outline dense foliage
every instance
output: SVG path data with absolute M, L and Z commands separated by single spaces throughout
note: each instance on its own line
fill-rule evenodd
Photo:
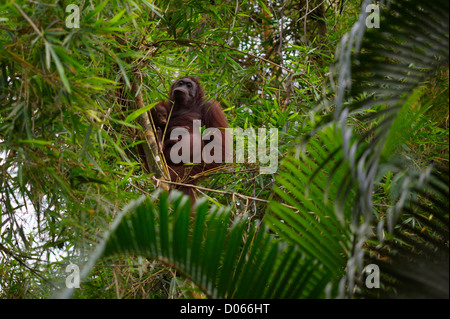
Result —
M 448 87 L 448 1 L 394 1 L 369 18 L 380 19 L 380 28 L 365 28 L 367 1 L 213 1 L 81 1 L 79 28 L 70 27 L 70 1 L 14 1 L 0 4 L 0 298 L 48 298 L 64 289 L 67 265 L 73 263 L 83 268 L 81 288 L 62 293 L 79 298 L 106 298 L 263 297 L 268 298 L 416 296 L 448 297 L 448 128 L 449 110 Z M 181 75 L 198 76 L 208 96 L 220 101 L 231 127 L 278 129 L 278 171 L 274 174 L 260 174 L 261 162 L 234 163 L 207 177 L 196 190 L 200 198 L 192 216 L 186 198 L 158 191 L 151 174 L 145 172 L 138 148 L 143 143 L 132 84 L 137 84 L 147 109 L 166 97 L 171 83 Z M 366 289 L 363 269 L 368 263 L 380 266 L 382 276 L 380 289 Z

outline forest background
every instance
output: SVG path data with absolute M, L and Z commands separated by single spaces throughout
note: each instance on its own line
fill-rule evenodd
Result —
M 448 70 L 448 1 L 395 1 L 373 5 L 370 1 L 321 0 L 281 1 L 31 1 L 1 2 L 0 7 L 0 298 L 47 298 L 57 295 L 66 288 L 67 265 L 74 264 L 83 269 L 81 287 L 67 294 L 76 298 L 190 298 L 219 297 L 233 298 L 416 297 L 448 297 L 448 146 L 449 125 Z M 208 97 L 220 101 L 231 127 L 278 129 L 278 171 L 274 174 L 259 174 L 260 163 L 235 163 L 209 175 L 197 189 L 199 199 L 191 221 L 189 203 L 179 195 L 157 191 L 153 172 L 146 172 L 138 148 L 146 144 L 138 118 L 142 110 L 148 110 L 158 101 L 167 99 L 171 82 L 183 75 L 198 76 Z M 377 290 L 367 286 L 365 265 L 377 265 L 381 275 Z M 79 7 L 79 27 L 74 26 L 73 10 L 66 10 L 71 3 Z M 140 110 L 135 98 L 141 95 L 144 105 Z

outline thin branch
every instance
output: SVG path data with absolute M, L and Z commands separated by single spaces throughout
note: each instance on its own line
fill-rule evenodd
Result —
M 152 178 L 158 183 L 156 184 L 162 183 L 160 182 L 178 186 L 188 187 L 193 188 L 199 190 L 213 192 L 226 195 L 229 195 L 233 197 L 239 197 L 246 200 L 252 200 L 261 202 L 266 203 L 270 203 L 270 201 L 251 196 L 249 196 L 241 194 L 235 192 L 231 192 L 220 190 L 212 189 L 195 185 L 191 184 L 187 184 L 176 182 L 169 181 L 158 179 L 157 178 L 153 176 Z M 297 211 L 297 208 L 293 206 L 281 203 L 281 205 L 282 205 L 288 208 L 293 209 Z
M 56 286 L 50 281 L 44 277 L 34 269 L 33 269 L 25 263 L 22 259 L 15 255 L 16 254 L 7 248 L 8 247 L 3 246 L 0 242 L 0 250 L 4 252 L 8 255 L 15 259 L 17 262 L 26 268 L 37 277 L 39 278 L 54 288 L 57 289 L 58 287 Z
M 42 39 L 46 42 L 46 40 L 44 36 L 41 32 L 33 22 L 28 16 L 20 7 L 21 6 L 17 5 L 14 1 L 12 3 L 16 8 L 29 23 L 31 26 Z
M 159 46 L 160 43 L 169 42 L 175 42 L 189 45 L 193 44 L 202 45 L 221 48 L 237 52 L 242 54 L 251 56 L 252 57 L 260 60 L 272 65 L 276 67 L 282 68 L 282 69 L 291 74 L 295 73 L 291 70 L 276 63 L 256 55 L 237 49 L 227 46 L 228 45 L 210 43 L 192 40 L 182 39 L 167 39 L 165 40 L 161 40 L 153 43 L 149 46 Z
M 148 167 L 153 171 L 154 171 L 157 177 L 166 177 L 164 167 L 161 162 L 157 160 L 159 151 L 158 143 L 152 128 L 151 129 L 150 120 L 147 112 L 141 114 L 138 119 L 139 123 L 143 128 L 142 134 L 146 142 L 143 145 L 145 154 Z M 136 76 L 132 84 L 132 92 L 135 99 L 136 104 L 137 108 L 143 108 L 144 106 L 142 95 L 142 93 L 139 89 L 138 76 Z

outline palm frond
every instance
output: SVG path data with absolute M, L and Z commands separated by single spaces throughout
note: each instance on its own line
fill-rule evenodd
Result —
M 331 154 L 338 154 L 334 150 L 339 144 L 339 135 L 329 126 L 312 139 L 299 154 L 293 154 L 285 159 L 279 174 L 274 192 L 281 200 L 280 202 L 274 200 L 270 204 L 270 214 L 266 215 L 265 220 L 273 231 L 284 240 L 296 246 L 308 256 L 317 260 L 323 265 L 330 277 L 337 281 L 344 275 L 347 260 L 352 254 L 353 233 L 350 226 L 351 206 L 345 205 L 344 213 L 340 215 L 336 213 L 335 203 L 327 198 L 333 198 L 342 191 L 339 188 L 345 176 L 341 174 L 346 170 L 335 163 L 342 163 L 342 159 L 336 156 L 333 163 L 324 161 Z M 347 189 L 351 194 L 355 197 L 355 189 Z
M 343 38 L 341 51 L 336 68 L 339 70 L 338 87 L 334 101 L 335 111 L 320 122 L 318 128 L 334 122 L 340 124 L 342 131 L 344 158 L 350 163 L 348 172 L 360 189 L 360 194 L 366 194 L 366 198 L 360 202 L 360 212 L 364 214 L 371 211 L 371 194 L 378 163 L 391 127 L 402 106 L 415 91 L 420 86 L 444 64 L 448 64 L 448 30 L 449 26 L 448 9 L 448 1 L 421 2 L 423 1 L 389 1 L 389 6 L 381 8 L 381 20 L 379 29 L 365 29 L 366 14 L 365 9 L 370 1 L 364 2 L 359 21 L 353 28 L 351 33 Z M 353 126 L 349 125 L 355 118 L 373 127 L 369 132 L 355 139 L 355 131 Z M 418 28 L 417 23 L 423 23 L 423 27 Z M 368 139 L 371 143 L 363 143 Z M 371 217 L 369 212 L 366 218 Z
M 332 123 L 341 129 L 342 141 L 342 158 L 348 164 L 340 188 L 349 189 L 356 186 L 356 196 L 349 197 L 347 192 L 341 192 L 336 199 L 340 202 L 354 201 L 355 205 L 352 213 L 353 219 L 359 221 L 353 256 L 348 260 L 346 282 L 348 295 L 352 296 L 355 274 L 361 270 L 364 243 L 374 218 L 372 198 L 381 160 L 389 160 L 382 157 L 390 131 L 402 107 L 424 82 L 428 80 L 442 66 L 448 64 L 449 32 L 448 0 L 426 2 L 415 0 L 411 1 L 393 1 L 380 8 L 380 29 L 365 29 L 365 22 L 367 17 L 366 8 L 370 1 L 364 1 L 358 23 L 353 28 L 351 32 L 342 39 L 338 65 L 338 84 L 334 101 L 334 113 L 324 117 L 317 127 L 315 133 L 322 127 Z M 430 170 L 417 174 L 405 166 L 401 170 L 408 175 L 407 180 L 412 183 L 425 179 Z M 397 213 L 407 204 L 411 189 L 405 186 L 399 202 L 393 207 Z M 364 133 L 358 134 L 353 123 L 362 122 L 371 129 Z M 333 162 L 333 158 L 328 157 L 325 162 Z M 393 144 L 387 146 L 392 150 Z M 336 162 L 336 166 L 342 163 Z
M 441 173 L 433 172 L 428 181 L 419 187 L 415 185 L 409 193 L 413 193 L 414 197 L 402 210 L 402 214 L 408 218 L 403 218 L 403 222 L 398 224 L 388 239 L 379 241 L 375 237 L 368 247 L 370 253 L 365 263 L 374 263 L 378 265 L 380 272 L 380 283 L 383 289 L 379 290 L 364 289 L 364 285 L 360 285 L 362 297 L 432 298 L 449 298 L 449 205 L 448 201 L 449 195 L 449 180 L 448 169 Z
M 216 298 L 283 298 L 318 297 L 322 294 L 328 278 L 323 272 L 323 267 L 311 258 L 306 258 L 296 247 L 281 243 L 259 226 L 259 222 L 250 223 L 244 218 L 232 218 L 232 214 L 228 210 L 214 206 L 209 207 L 206 201 L 200 201 L 191 218 L 191 208 L 188 198 L 180 193 L 171 192 L 170 198 L 166 193 L 159 194 L 159 206 L 148 200 L 138 202 L 126 209 L 118 216 L 109 233 L 89 260 L 91 268 L 98 259 L 119 255 L 139 255 L 155 259 L 176 269 L 193 282 L 209 297 Z M 70 291 L 65 291 L 61 296 L 66 297 L 70 296 Z M 82 272 L 86 276 L 91 269 L 87 268 Z

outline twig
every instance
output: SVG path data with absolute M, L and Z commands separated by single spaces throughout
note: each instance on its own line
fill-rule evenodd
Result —
M 41 32 L 33 22 L 28 16 L 20 7 L 21 6 L 17 5 L 14 1 L 12 3 L 16 8 L 29 23 L 31 26 L 41 38 L 45 41 L 47 41 Z
M 158 183 L 168 183 L 168 184 L 180 186 L 194 188 L 200 190 L 218 193 L 220 194 L 229 195 L 235 197 L 239 197 L 246 200 L 252 200 L 266 203 L 270 203 L 270 201 L 251 196 L 240 194 L 235 192 L 231 192 L 220 190 L 212 189 L 195 185 L 191 184 L 187 184 L 176 182 L 169 181 L 158 179 L 157 178 L 153 176 L 153 179 Z M 282 203 L 283 206 L 293 209 L 297 211 L 297 208 L 293 206 L 285 204 Z
M 287 72 L 293 74 L 295 73 L 291 70 L 276 63 L 256 55 L 237 49 L 221 44 L 216 44 L 198 41 L 193 40 L 181 39 L 167 39 L 165 40 L 161 40 L 153 43 L 149 46 L 157 46 L 161 43 L 168 42 L 175 42 L 182 43 L 190 45 L 191 44 L 205 45 L 208 46 L 217 47 L 241 53 L 252 57 L 260 60 L 277 67 L 281 68 Z
M 151 129 L 149 116 L 147 112 L 141 114 L 138 119 L 139 123 L 143 128 L 143 136 L 146 142 L 143 145 L 147 164 L 149 169 L 154 172 L 159 177 L 167 177 L 165 173 L 164 167 L 160 161 L 157 161 L 157 157 L 159 150 L 158 143 L 152 128 Z M 139 91 L 140 86 L 138 82 L 138 74 L 136 74 L 134 80 L 132 84 L 132 93 L 135 99 L 137 109 L 145 107 L 144 106 L 141 90 Z
M 32 273 L 39 278 L 47 283 L 54 288 L 59 288 L 56 286 L 50 281 L 44 277 L 25 263 L 25 262 L 15 255 L 16 254 L 4 246 L 0 243 L 0 250 L 4 252 L 8 255 L 15 259 L 16 261 L 26 268 Z

